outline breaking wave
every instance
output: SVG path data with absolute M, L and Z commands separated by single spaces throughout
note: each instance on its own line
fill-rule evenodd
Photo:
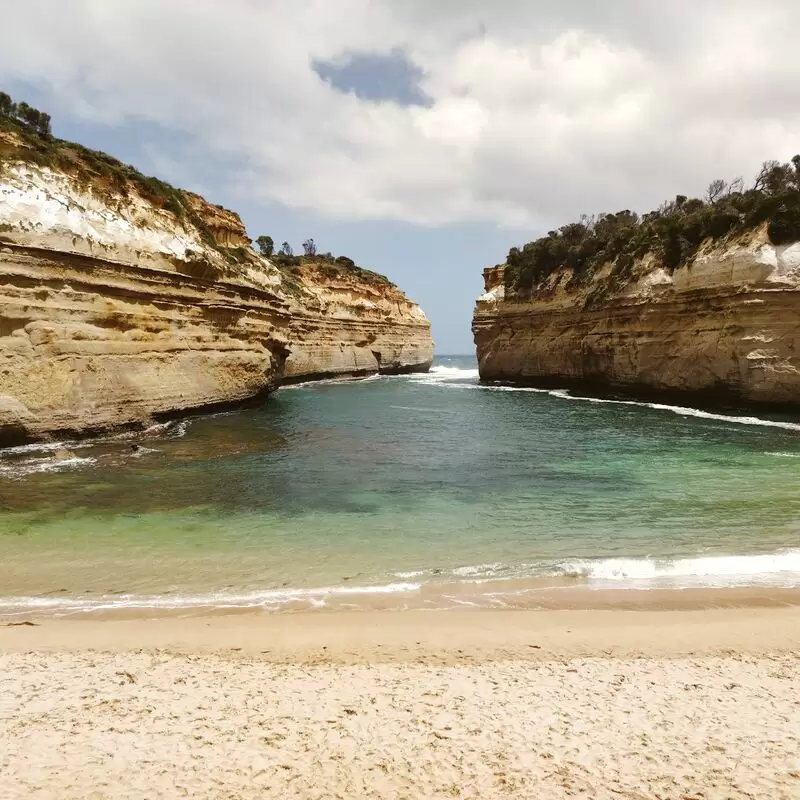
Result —
M 464 388 L 474 384 L 476 387 L 479 376 L 478 368 L 465 368 L 445 366 L 433 366 L 428 373 L 415 374 L 409 381 L 415 384 L 444 386 L 458 388 Z M 472 384 L 462 383 L 453 383 L 457 381 L 470 381 Z
M 629 406 L 647 407 L 655 410 L 666 411 L 683 416 L 714 420 L 743 425 L 773 427 L 788 430 L 800 431 L 800 423 L 786 421 L 765 419 L 752 416 L 739 416 L 710 412 L 688 407 L 657 403 L 628 400 L 606 399 L 572 395 L 565 390 L 551 390 L 548 394 L 566 400 L 587 402 L 601 404 L 609 404 Z
M 447 569 L 421 569 L 393 573 L 399 581 L 372 585 L 344 585 L 313 588 L 287 588 L 238 592 L 225 591 L 160 595 L 113 594 L 92 597 L 48 596 L 24 596 L 0 598 L 0 616 L 41 614 L 61 616 L 97 612 L 139 611 L 168 612 L 212 611 L 230 609 L 259 609 L 271 612 L 323 608 L 332 600 L 354 607 L 371 604 L 369 598 L 384 595 L 412 595 L 423 590 L 431 608 L 444 602 L 478 606 L 503 605 L 499 598 L 548 588 L 581 587 L 588 589 L 687 589 L 753 587 L 800 588 L 800 548 L 768 554 L 703 556 L 671 559 L 645 558 L 608 558 L 547 561 L 513 565 L 499 562 L 464 566 Z M 450 593 L 454 584 L 474 584 L 475 588 L 468 598 Z
M 322 608 L 330 597 L 344 598 L 371 595 L 411 593 L 420 590 L 420 583 L 393 583 L 388 585 L 365 586 L 333 586 L 305 589 L 293 588 L 236 593 L 214 592 L 203 594 L 151 595 L 122 594 L 88 598 L 41 596 L 0 598 L 0 616 L 34 612 L 62 615 L 94 612 L 155 610 L 159 611 L 233 609 L 254 609 L 277 610 L 292 605 Z
M 97 463 L 96 458 L 71 455 L 62 459 L 57 457 L 33 458 L 7 462 L 0 459 L 0 477 L 13 478 L 18 478 L 37 473 L 60 472 L 87 466 Z
M 19 479 L 37 473 L 54 473 L 88 467 L 98 463 L 98 457 L 76 454 L 95 448 L 95 455 L 99 452 L 96 448 L 126 442 L 140 442 L 161 439 L 175 439 L 184 437 L 191 423 L 189 419 L 154 424 L 143 430 L 131 430 L 88 439 L 39 442 L 0 449 L 0 478 Z M 137 457 L 159 451 L 154 448 L 139 445 L 133 456 Z
M 366 375 L 350 375 L 344 374 L 332 377 L 316 379 L 294 383 L 289 383 L 278 388 L 281 391 L 304 389 L 326 386 L 337 385 L 346 386 L 350 384 L 357 384 L 385 379 L 388 376 L 378 373 Z
M 725 587 L 755 585 L 763 585 L 789 587 L 800 586 L 800 548 L 769 554 L 716 556 L 705 556 L 664 560 L 652 559 L 615 558 L 596 560 L 587 559 L 561 562 L 557 568 L 566 576 L 586 579 L 590 584 L 689 588 L 696 587 Z
M 564 579 L 571 585 L 585 585 L 591 588 L 689 588 L 749 586 L 758 585 L 781 587 L 800 586 L 800 548 L 766 554 L 742 555 L 714 555 L 679 558 L 584 558 L 536 561 L 531 563 L 509 564 L 500 562 L 461 566 L 450 569 L 420 570 L 394 573 L 395 577 L 408 576 L 424 582 L 458 582 L 495 583 L 499 581 L 534 579 L 545 584 L 552 578 L 553 585 L 564 585 Z

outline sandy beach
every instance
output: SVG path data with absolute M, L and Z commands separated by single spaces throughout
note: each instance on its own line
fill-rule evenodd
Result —
M 345 613 L 222 616 L 155 620 L 48 620 L 0 628 L 0 770 L 3 798 L 331 798 L 496 798 L 800 798 L 800 607 L 698 610 Z

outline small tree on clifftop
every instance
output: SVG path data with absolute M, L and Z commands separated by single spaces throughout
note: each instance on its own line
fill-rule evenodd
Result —
M 281 254 L 285 256 L 293 256 L 293 250 L 290 244 L 287 241 L 283 241 L 281 248 Z
M 721 179 L 716 179 L 711 182 L 707 190 L 706 197 L 706 201 L 711 204 L 716 203 L 719 199 L 723 197 L 728 187 L 727 183 Z
M 272 256 L 274 252 L 274 240 L 269 236 L 261 235 L 255 240 L 261 255 L 268 258 Z
M 9 117 L 28 127 L 43 137 L 49 137 L 51 133 L 51 118 L 49 114 L 39 111 L 23 101 L 16 104 L 6 92 L 0 92 L 0 115 Z
M 317 250 L 316 245 L 313 238 L 309 238 L 302 243 L 303 248 L 306 257 L 312 257 L 317 254 Z

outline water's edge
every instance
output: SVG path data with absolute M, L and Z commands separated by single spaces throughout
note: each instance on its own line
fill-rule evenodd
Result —
M 640 400 L 576 395 L 566 389 L 479 382 L 477 368 L 439 363 L 429 371 L 405 375 L 330 376 L 285 386 L 263 407 L 164 421 L 144 431 L 125 430 L 98 438 L 29 444 L 0 451 L 0 544 L 15 545 L 0 572 L 0 615 L 10 618 L 111 614 L 143 615 L 321 610 L 589 607 L 609 592 L 630 592 L 630 605 L 650 604 L 654 593 L 710 592 L 709 603 L 747 591 L 748 602 L 795 602 L 800 585 L 800 539 L 788 505 L 767 536 L 754 527 L 727 536 L 726 517 L 741 525 L 734 504 L 754 508 L 743 519 L 770 529 L 756 510 L 761 502 L 772 515 L 770 478 L 780 478 L 780 498 L 795 498 L 800 421 L 730 414 Z M 81 538 L 80 567 L 92 581 L 89 589 L 38 574 L 38 561 L 71 559 L 69 538 Z M 207 556 L 191 548 L 236 544 L 246 535 L 250 567 L 215 578 L 216 549 Z M 169 584 L 148 592 L 142 570 L 178 542 L 187 556 L 162 570 Z M 51 502 L 53 488 L 62 492 L 68 537 L 37 532 L 59 528 L 35 501 Z M 4 516 L 4 500 L 21 491 L 32 493 L 32 510 Z M 161 532 L 150 538 L 149 486 L 168 503 L 154 523 Z M 293 561 L 288 579 L 274 579 L 284 550 L 270 551 L 273 536 Z M 371 569 L 370 547 L 396 549 L 392 570 L 383 554 Z M 126 578 L 126 547 L 134 547 L 138 582 Z M 683 516 L 703 537 L 696 545 L 681 534 Z M 468 560 L 475 535 L 481 550 L 496 561 Z M 38 586 L 18 580 L 12 588 L 14 571 L 30 571 Z M 104 514 L 85 521 L 80 508 L 88 502 Z M 663 513 L 677 517 L 665 541 Z M 436 555 L 421 556 L 439 536 L 443 538 Z M 552 505 L 554 517 L 542 516 L 542 502 Z M 703 515 L 720 503 L 721 518 Z M 302 566 L 307 557 L 318 562 L 311 572 Z M 116 569 L 104 577 L 103 557 Z M 543 549 L 563 553 L 543 558 Z M 234 564 L 236 549 L 224 554 Z

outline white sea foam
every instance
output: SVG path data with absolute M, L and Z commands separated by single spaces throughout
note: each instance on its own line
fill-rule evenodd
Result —
M 459 577 L 484 577 L 493 576 L 506 570 L 506 565 L 499 562 L 491 563 L 458 567 L 452 570 L 452 574 Z
M 160 452 L 158 449 L 139 446 L 131 455 L 132 457 L 137 458 L 141 457 L 145 455 Z
M 532 387 L 518 387 L 503 385 L 493 385 L 483 384 L 476 387 L 483 390 L 499 392 L 518 392 L 525 393 L 548 394 L 552 394 L 552 390 Z
M 183 421 L 167 423 L 164 427 L 163 433 L 172 438 L 181 438 L 185 436 L 191 423 L 190 420 L 181 420 Z M 154 425 L 153 428 L 149 428 L 145 433 L 152 431 L 157 434 L 160 431 L 153 431 Z
M 443 385 L 447 382 L 450 383 L 454 381 L 467 381 L 476 382 L 479 376 L 478 368 L 465 368 L 445 366 L 433 366 L 429 372 L 416 375 L 410 379 L 411 383 L 427 385 Z M 465 384 L 454 384 L 459 387 Z
M 480 603 L 473 601 L 468 600 L 454 596 L 448 595 L 444 595 L 444 599 L 458 606 L 463 606 L 477 608 L 481 607 Z
M 280 391 L 293 390 L 325 386 L 348 385 L 354 383 L 362 383 L 382 380 L 389 376 L 378 373 L 362 376 L 356 376 L 344 374 L 339 376 L 318 379 L 289 384 L 279 387 Z
M 35 443 L 5 448 L 0 452 L 0 456 L 6 457 L 36 453 L 41 453 L 54 452 L 60 450 L 72 450 L 93 445 L 90 441 L 80 441 L 63 440 L 65 441 Z
M 674 586 L 684 588 L 704 586 L 715 587 L 726 587 L 744 585 L 800 586 L 800 548 L 770 554 L 710 556 L 665 560 L 645 558 L 638 559 L 632 558 L 591 559 L 566 561 L 556 565 L 556 570 L 565 576 L 585 578 L 590 585 L 654 586 Z
M 404 582 L 361 586 L 329 586 L 307 589 L 291 588 L 246 592 L 213 592 L 204 594 L 144 595 L 122 594 L 91 598 L 55 596 L 8 597 L 0 599 L 0 616 L 10 616 L 36 612 L 59 615 L 126 610 L 176 611 L 197 609 L 256 608 L 273 611 L 300 604 L 310 608 L 324 608 L 332 598 L 345 603 L 360 596 L 415 593 L 426 586 L 442 585 L 442 599 L 459 604 L 482 604 L 477 598 L 465 599 L 451 595 L 445 587 L 455 582 L 487 585 L 487 591 L 479 593 L 491 604 L 503 605 L 503 598 L 530 591 L 518 583 L 511 584 L 506 592 L 502 587 L 507 580 L 535 579 L 540 587 L 542 579 L 552 578 L 558 586 L 566 578 L 578 579 L 589 589 L 616 588 L 644 589 L 667 588 L 727 588 L 742 586 L 800 587 L 800 548 L 770 554 L 713 556 L 673 559 L 636 558 L 577 559 L 558 562 L 548 561 L 511 565 L 499 562 L 458 567 L 451 570 L 430 569 L 394 573 Z M 420 582 L 410 582 L 408 578 L 423 578 Z
M 97 458 L 75 455 L 72 451 L 81 451 L 118 442 L 149 440 L 155 438 L 181 438 L 185 436 L 192 420 L 184 420 L 153 424 L 143 431 L 130 430 L 89 439 L 48 442 L 39 442 L 0 450 L 0 477 L 18 479 L 35 473 L 59 472 L 67 470 L 86 467 L 97 463 Z M 154 448 L 139 446 L 132 457 L 137 457 L 159 451 Z M 60 458 L 54 455 L 60 451 L 68 453 L 70 457 Z
M 640 401 L 592 397 L 572 394 L 566 389 L 552 389 L 494 384 L 477 384 L 454 383 L 446 379 L 430 381 L 428 382 L 442 388 L 465 389 L 474 389 L 483 391 L 546 394 L 556 398 L 568 401 L 650 408 L 654 410 L 665 411 L 681 416 L 692 417 L 749 426 L 772 427 L 787 430 L 800 431 L 800 423 L 787 421 L 766 419 L 753 416 L 740 416 L 717 413 L 688 407 Z
M 0 458 L 7 458 L 31 454 L 55 452 L 61 450 L 70 451 L 91 448 L 97 445 L 111 442 L 163 436 L 178 438 L 185 436 L 192 420 L 186 419 L 178 421 L 171 421 L 163 423 L 155 423 L 143 430 L 129 430 L 86 439 L 38 442 L 18 446 L 3 448 L 0 452 Z
M 209 608 L 262 608 L 273 609 L 292 603 L 306 603 L 314 608 L 324 605 L 327 598 L 365 595 L 405 593 L 419 591 L 420 583 L 393 583 L 384 585 L 364 586 L 333 586 L 305 589 L 286 589 L 233 593 L 218 592 L 195 595 L 134 595 L 130 594 L 108 595 L 96 598 L 46 597 L 16 597 L 0 598 L 0 615 L 16 614 L 28 611 L 45 611 L 58 614 L 123 610 L 181 610 Z
M 566 578 L 579 579 L 589 587 L 647 588 L 668 587 L 676 588 L 745 586 L 749 585 L 800 586 L 800 548 L 768 554 L 704 556 L 672 559 L 647 557 L 639 558 L 576 559 L 559 561 L 547 560 L 513 564 L 499 562 L 462 566 L 451 569 L 422 570 L 394 573 L 395 577 L 415 577 L 427 584 L 452 582 L 497 585 L 500 581 L 533 579 L 546 582 L 550 579 L 560 580 Z
M 95 458 L 74 456 L 67 458 L 32 458 L 8 462 L 0 461 L 0 477 L 19 478 L 29 475 L 39 473 L 58 472 L 86 466 L 97 463 Z
M 689 407 L 629 400 L 620 400 L 571 395 L 567 390 L 550 390 L 551 395 L 565 400 L 586 402 L 598 404 L 608 404 L 643 407 L 670 412 L 679 415 L 714 420 L 743 425 L 772 427 L 790 430 L 800 431 L 800 423 L 765 419 L 752 416 L 736 416 L 705 411 Z
M 474 379 L 479 376 L 479 372 L 477 368 L 464 368 L 439 365 L 431 367 L 427 375 L 433 377 L 445 379 L 447 378 L 454 379 Z

